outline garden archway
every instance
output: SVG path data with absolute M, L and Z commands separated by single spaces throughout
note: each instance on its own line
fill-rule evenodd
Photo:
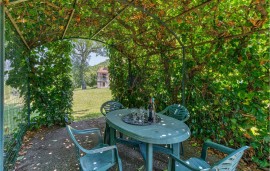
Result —
M 266 9 L 266 2 L 262 1 L 238 2 L 222 2 L 213 0 L 203 1 L 176 1 L 172 0 L 164 2 L 159 0 L 155 1 L 145 0 L 140 1 L 136 0 L 132 1 L 122 0 L 102 0 L 98 1 L 74 0 L 53 1 L 41 0 L 16 0 L 5 1 L 1 0 L 1 26 L 0 30 L 1 34 L 1 103 L 0 118 L 1 128 L 4 128 L 3 116 L 4 100 L 4 71 L 3 62 L 5 54 L 5 46 L 4 24 L 8 25 L 7 30 L 11 28 L 15 30 L 13 34 L 17 35 L 24 46 L 16 50 L 22 53 L 48 42 L 64 39 L 77 38 L 82 38 L 100 41 L 114 48 L 121 53 L 131 58 L 140 58 L 143 56 L 151 56 L 161 53 L 160 47 L 165 46 L 167 51 L 183 50 L 177 55 L 181 55 L 183 60 L 182 65 L 183 70 L 182 81 L 185 77 L 184 68 L 185 48 L 189 48 L 245 36 L 255 34 L 266 33 L 268 29 L 266 24 L 268 13 Z M 1 129 L 1 154 L 3 154 L 4 145 L 3 134 L 3 129 Z M 184 83 L 182 83 L 182 103 L 184 103 L 184 92 L 185 88 Z M 0 161 L 3 161 L 3 155 L 1 155 Z

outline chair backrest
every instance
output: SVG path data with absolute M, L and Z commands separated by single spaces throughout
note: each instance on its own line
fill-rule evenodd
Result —
M 70 137 L 75 145 L 76 151 L 76 155 L 78 162 L 81 154 L 80 153 L 80 149 L 84 148 L 78 143 L 78 142 L 75 137 L 74 132 L 78 131 L 77 130 L 68 125 L 67 124 L 66 129 Z
M 112 111 L 122 109 L 125 107 L 120 103 L 116 101 L 108 101 L 104 103 L 103 103 L 100 109 L 101 113 L 105 116 L 106 116 L 106 114 Z
M 118 153 L 117 148 L 115 145 L 109 146 L 105 144 L 102 143 L 101 133 L 99 129 L 98 128 L 94 128 L 79 130 L 75 129 L 68 125 L 67 124 L 66 128 L 72 140 L 75 145 L 77 153 L 77 157 L 78 161 L 80 164 L 80 170 L 86 171 L 93 170 L 107 170 L 115 165 L 116 161 L 118 163 L 118 167 L 119 171 L 122 171 L 122 163 Z M 90 149 L 87 149 L 79 144 L 84 142 L 80 141 L 76 141 L 75 134 L 84 135 L 88 134 L 88 135 L 84 137 L 88 138 L 90 134 L 90 136 L 94 135 L 94 134 L 98 136 L 98 143 L 94 144 L 96 145 Z M 83 156 L 82 157 L 81 152 L 83 152 Z
M 184 121 L 188 120 L 188 119 L 190 116 L 188 110 L 183 106 L 179 104 L 174 104 L 167 107 L 167 112 L 165 112 L 169 115 L 168 116 L 175 118 L 179 120 Z
M 228 155 L 228 156 L 221 160 L 213 166 L 211 170 L 226 171 L 235 171 L 238 164 L 245 150 L 249 148 L 248 146 L 244 146 L 244 147 L 238 149 Z
M 67 124 L 66 128 L 69 135 L 75 145 L 75 147 L 79 149 L 80 150 L 84 149 L 84 147 L 82 147 L 75 137 L 76 134 L 80 135 L 81 134 L 91 134 L 95 133 L 98 137 L 98 142 L 97 142 L 98 144 L 102 143 L 102 140 L 100 130 L 97 128 L 88 129 L 84 130 L 79 130 L 75 129 L 68 125 Z

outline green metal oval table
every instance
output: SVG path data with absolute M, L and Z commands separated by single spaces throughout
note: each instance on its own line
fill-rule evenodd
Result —
M 162 120 L 158 123 L 153 123 L 149 125 L 143 126 L 134 125 L 126 123 L 122 120 L 123 117 L 131 113 L 133 109 L 121 109 L 123 110 L 118 110 L 110 112 L 106 115 L 106 121 L 110 128 L 110 144 L 115 144 L 116 140 L 115 133 L 116 130 L 133 139 L 139 140 L 140 141 L 146 143 L 146 171 L 153 171 L 153 144 L 172 144 L 172 153 L 179 157 L 180 151 L 179 147 L 179 143 L 184 141 L 190 137 L 190 130 L 188 126 L 183 122 L 178 120 L 161 114 L 157 114 Z M 175 163 L 173 160 L 171 169 L 174 170 Z

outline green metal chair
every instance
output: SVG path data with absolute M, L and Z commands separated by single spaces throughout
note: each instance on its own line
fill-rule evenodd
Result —
M 202 149 L 201 156 L 200 158 L 191 158 L 185 161 L 182 160 L 173 155 L 169 155 L 176 161 L 176 171 L 235 171 L 238 164 L 245 150 L 249 148 L 248 146 L 245 146 L 236 150 L 216 143 L 210 141 L 206 141 L 208 142 L 205 142 Z M 207 155 L 207 150 L 209 147 L 217 150 L 224 153 L 228 154 L 227 156 L 211 166 L 207 163 L 206 159 Z
M 106 117 L 106 114 L 110 112 L 115 110 L 124 109 L 124 106 L 120 103 L 116 101 L 111 101 L 113 100 L 109 101 L 108 101 L 102 104 L 100 110 L 102 114 Z M 104 133 L 104 143 L 110 144 L 109 143 L 109 137 L 110 139 L 109 134 L 110 136 L 109 130 L 110 130 L 108 125 L 106 124 L 105 130 Z M 122 138 L 123 136 L 120 132 L 120 137 Z
M 174 118 L 184 122 L 188 120 L 190 116 L 190 115 L 187 109 L 183 106 L 179 104 L 175 104 L 171 105 L 167 107 L 163 110 L 158 113 L 160 113 Z M 180 144 L 181 152 L 181 154 L 184 154 L 184 151 L 182 141 Z
M 117 163 L 118 163 L 118 167 L 119 171 L 122 171 L 122 163 L 120 157 L 119 157 L 117 148 L 115 145 L 111 146 L 102 143 L 102 139 L 100 131 L 98 128 L 87 129 L 83 130 L 79 130 L 75 129 L 68 125 L 67 124 L 66 128 L 72 140 L 75 145 L 77 152 L 77 157 L 79 161 L 80 165 L 80 170 L 85 171 L 106 171 Z M 96 134 L 98 137 L 98 143 L 94 148 L 90 149 L 91 150 L 86 149 L 79 144 L 75 137 L 76 133 L 77 135 L 88 134 Z M 85 153 L 83 154 L 85 155 L 81 156 L 81 152 Z

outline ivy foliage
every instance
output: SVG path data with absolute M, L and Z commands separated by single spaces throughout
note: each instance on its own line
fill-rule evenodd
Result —
M 149 98 L 154 96 L 158 112 L 173 103 L 178 103 L 182 104 L 182 95 L 183 78 L 185 81 L 185 105 L 190 112 L 191 118 L 187 121 L 193 136 L 201 140 L 212 139 L 213 141 L 237 148 L 248 144 L 251 148 L 247 153 L 248 159 L 253 161 L 263 168 L 269 166 L 268 156 L 270 139 L 269 130 L 268 106 L 269 102 L 269 62 L 268 58 L 270 49 L 267 45 L 267 40 L 269 35 L 255 34 L 253 35 L 227 41 L 221 40 L 215 43 L 190 48 L 186 48 L 186 70 L 183 77 L 182 50 L 172 51 L 166 49 L 166 46 L 160 46 L 160 53 L 152 56 L 128 56 L 118 51 L 113 47 L 108 47 L 110 50 L 110 63 L 109 68 L 111 80 L 110 85 L 113 96 L 126 106 L 133 107 L 146 106 Z
M 269 16 L 268 0 L 236 0 L 228 1 L 206 0 L 168 0 L 164 1 L 158 0 L 136 0 L 132 1 L 126 0 L 83 0 L 79 1 L 69 0 L 54 0 L 50 2 L 42 0 L 31 0 L 27 1 L 4 1 L 9 17 L 13 19 L 29 47 L 33 48 L 45 43 L 61 39 L 73 38 L 96 39 L 108 43 L 113 42 L 117 49 L 127 53 L 153 53 L 158 51 L 158 44 L 161 43 L 172 49 L 181 47 L 179 43 L 171 33 L 174 32 L 181 40 L 184 45 L 191 45 L 206 42 L 220 38 L 228 37 L 241 34 L 249 34 L 253 32 L 260 31 L 266 32 L 269 26 L 266 23 Z M 128 41 L 130 43 L 123 43 Z
M 68 41 L 59 41 L 46 44 L 32 50 L 30 52 L 26 50 L 19 55 L 9 55 L 13 54 L 15 42 L 9 41 L 7 47 L 7 60 L 10 61 L 12 69 L 7 72 L 9 76 L 6 83 L 12 87 L 17 89 L 20 91 L 20 95 L 24 98 L 26 111 L 27 111 L 27 104 L 30 103 L 31 105 L 32 120 L 35 124 L 32 126 L 37 127 L 44 125 L 50 126 L 56 124 L 61 125 L 65 125 L 66 119 L 71 120 L 73 90 L 71 78 L 71 62 L 70 55 L 72 48 L 72 44 Z M 26 79 L 21 79 L 20 77 L 24 77 Z
M 103 42 L 108 45 L 111 61 L 110 67 L 111 77 L 111 87 L 113 95 L 128 107 L 145 105 L 151 96 L 155 97 L 158 109 L 159 110 L 172 103 L 181 103 L 183 97 L 186 107 L 191 111 L 192 116 L 189 122 L 193 135 L 202 140 L 209 138 L 227 145 L 238 147 L 245 144 L 250 145 L 249 156 L 262 167 L 268 166 L 269 142 L 267 107 L 269 101 L 266 94 L 270 92 L 267 88 L 269 67 L 267 38 L 269 34 L 269 14 L 270 8 L 268 8 L 269 0 L 246 0 L 242 1 L 236 0 L 227 1 L 209 0 L 168 0 L 164 1 L 158 0 L 82 0 L 78 1 L 68 0 L 50 1 L 36 0 L 32 1 L 5 1 L 6 12 L 16 25 L 30 50 L 45 43 L 61 39 L 76 38 L 94 39 Z M 38 75 L 52 74 L 49 67 Z M 186 58 L 185 63 L 182 62 L 183 46 L 186 50 Z M 49 116 L 48 123 L 54 119 Z M 46 117 L 42 115 L 45 124 Z M 183 88 L 186 94 L 181 93 Z M 181 71 L 186 68 L 185 72 Z M 46 90 L 45 86 L 42 91 Z
M 71 119 L 72 103 L 72 99 L 73 93 L 71 77 L 71 62 L 70 55 L 72 48 L 71 42 L 65 41 L 56 41 L 58 42 L 49 43 L 34 49 L 31 51 L 29 59 L 29 67 L 30 71 L 29 75 L 30 91 L 30 100 L 32 107 L 31 109 L 33 113 L 38 113 L 37 116 L 32 117 L 33 121 L 38 123 L 34 126 L 46 125 L 49 126 L 57 124 L 60 125 L 65 125 L 67 119 Z

